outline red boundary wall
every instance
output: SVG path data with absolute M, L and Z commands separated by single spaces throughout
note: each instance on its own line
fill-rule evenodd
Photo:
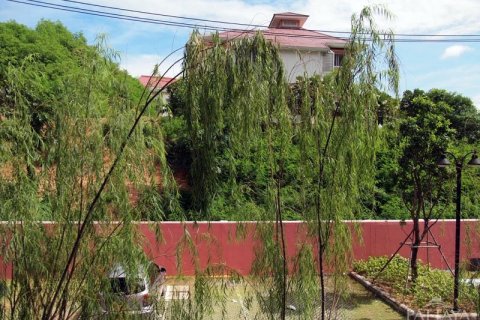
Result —
M 197 266 L 201 271 L 208 265 L 221 264 L 243 275 L 249 275 L 257 247 L 255 238 L 256 222 L 245 222 L 240 228 L 236 222 L 165 222 L 159 223 L 141 222 L 136 224 L 143 237 L 143 247 L 147 255 L 159 265 L 164 266 L 170 275 L 180 274 L 187 275 L 193 275 Z M 403 222 L 390 220 L 388 221 L 351 221 L 346 223 L 350 225 L 352 230 L 359 230 L 362 236 L 354 236 L 352 241 L 353 259 L 365 259 L 372 256 L 389 256 L 394 253 L 410 232 L 412 227 L 412 221 Z M 464 262 L 471 258 L 480 258 L 480 220 L 463 220 L 461 232 L 461 258 Z M 455 220 L 443 220 L 437 222 L 431 229 L 433 236 L 438 243 L 449 265 L 453 268 L 454 252 Z M 306 238 L 305 224 L 301 222 L 285 222 L 284 227 L 288 258 L 293 258 L 301 246 L 310 243 Z M 437 248 L 420 248 L 419 257 L 423 262 L 429 262 L 431 266 L 443 269 L 448 269 Z M 0 263 L 1 267 L 0 277 L 11 277 L 11 266 Z M 407 259 L 410 254 L 410 247 L 404 246 L 399 253 Z M 433 241 L 431 235 L 428 240 Z M 199 259 L 192 259 L 195 255 Z M 192 250 L 196 251 L 193 255 Z
M 244 275 L 249 274 L 255 254 L 256 243 L 254 233 L 256 222 L 245 222 L 245 237 L 238 238 L 236 232 L 237 226 L 236 222 L 205 222 L 193 223 L 165 222 L 155 225 L 160 228 L 161 234 L 160 240 L 156 235 L 155 226 L 150 223 L 140 223 L 139 228 L 145 237 L 144 249 L 151 259 L 167 268 L 169 274 L 179 274 L 190 275 L 194 274 L 195 264 L 192 259 L 192 255 L 184 245 L 188 237 L 196 244 L 197 265 L 201 270 L 210 264 L 222 264 Z M 354 236 L 352 246 L 354 259 L 363 259 L 373 256 L 381 256 L 393 254 L 412 229 L 412 221 L 401 222 L 391 221 L 353 221 L 347 223 L 361 232 L 361 237 Z M 462 228 L 461 259 L 465 261 L 471 258 L 480 257 L 480 220 L 462 220 Z M 449 265 L 453 268 L 455 224 L 455 220 L 443 220 L 438 222 L 430 229 Z M 287 247 L 287 255 L 292 258 L 298 250 L 305 243 L 305 230 L 303 222 L 286 222 L 284 227 Z M 418 258 L 436 268 L 447 269 L 447 265 L 443 260 L 439 250 L 435 248 L 421 248 Z M 404 246 L 399 253 L 407 259 L 410 254 L 409 246 Z M 180 260 L 181 268 L 176 262 Z M 432 235 L 427 240 L 432 241 Z M 183 252 L 178 249 L 184 247 Z

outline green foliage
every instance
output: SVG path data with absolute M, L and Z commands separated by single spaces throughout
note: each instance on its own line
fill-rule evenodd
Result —
M 321 289 L 316 270 L 314 248 L 308 244 L 304 244 L 299 247 L 298 253 L 293 263 L 294 268 L 290 282 L 291 289 L 290 294 L 296 303 L 296 305 L 304 311 L 302 315 L 302 319 L 311 319 L 315 318 L 318 304 L 316 300 L 308 297 L 318 297 Z
M 445 90 L 437 89 L 432 89 L 427 94 L 428 98 L 435 103 L 444 103 L 452 108 L 452 112 L 446 114 L 446 116 L 450 122 L 450 126 L 455 132 L 455 139 L 458 141 L 465 141 L 470 144 L 474 144 L 480 139 L 480 114 L 470 98 L 461 95 L 453 92 L 449 92 Z
M 380 273 L 381 269 L 384 267 L 388 260 L 388 257 L 377 257 L 364 260 L 355 261 L 353 265 L 353 269 L 360 274 L 370 278 L 377 276 L 378 281 L 395 286 L 395 290 L 402 291 L 405 287 L 406 276 L 409 268 L 409 261 L 401 256 L 395 256 L 385 270 Z
M 0 94 L 0 104 L 4 114 L 9 114 L 15 106 L 15 93 L 11 83 L 9 83 L 8 70 L 12 68 L 20 68 L 23 64 L 23 71 L 29 74 L 22 86 L 22 96 L 29 101 L 28 106 L 31 118 L 29 122 L 37 133 L 44 134 L 43 130 L 54 121 L 56 109 L 60 107 L 58 97 L 67 93 L 72 90 L 68 86 L 72 80 L 72 76 L 82 71 L 85 64 L 100 53 L 94 48 L 87 45 L 85 38 L 80 34 L 71 34 L 60 22 L 41 21 L 34 30 L 14 22 L 0 23 L 0 85 L 4 88 Z M 115 85 L 101 90 L 117 91 L 117 99 L 125 99 L 129 101 L 136 101 L 140 96 L 142 90 L 137 80 L 130 77 L 124 72 L 119 70 L 113 60 L 105 61 L 109 66 L 111 76 L 118 79 Z M 104 117 L 109 108 L 99 106 L 92 111 Z M 22 79 L 15 79 L 16 82 Z
M 409 207 L 412 218 L 421 216 L 425 218 L 439 216 L 432 213 L 438 203 L 442 201 L 443 188 L 446 177 L 445 173 L 437 167 L 436 160 L 448 147 L 454 131 L 449 127 L 450 123 L 446 117 L 452 110 L 450 106 L 443 102 L 434 103 L 420 91 L 411 92 L 406 91 L 402 100 L 400 110 L 405 115 L 400 123 L 399 134 L 400 157 L 398 159 L 400 169 L 398 173 L 399 184 L 403 185 L 402 196 Z
M 271 90 L 284 90 L 283 68 L 276 48 L 268 43 L 258 34 L 252 40 L 243 38 L 224 48 L 216 38 L 214 46 L 207 51 L 204 42 L 198 35 L 194 33 L 187 48 L 186 69 L 188 73 L 184 78 L 186 89 L 185 114 L 191 139 L 192 153 L 192 163 L 191 174 L 194 182 L 192 186 L 195 206 L 197 209 L 205 212 L 217 192 L 216 187 L 222 176 L 234 174 L 234 168 L 231 164 L 233 160 L 260 143 L 253 137 L 260 132 L 261 128 L 258 124 L 263 123 L 270 128 L 273 116 L 278 123 L 285 117 L 281 102 L 269 97 L 284 98 L 284 93 L 276 93 Z
M 467 101 L 458 96 L 446 105 L 447 93 L 436 91 L 430 95 L 419 92 L 405 94 L 400 114 L 395 101 L 377 89 L 387 82 L 395 92 L 398 82 L 398 71 L 391 33 L 382 38 L 373 21 L 375 13 L 390 15 L 380 7 L 366 9 L 352 19 L 352 37 L 348 44 L 343 67 L 324 77 L 302 78 L 292 86 L 287 85 L 277 47 L 265 40 L 260 33 L 224 44 L 216 35 L 208 46 L 198 32 L 192 35 L 185 52 L 185 78 L 171 86 L 170 108 L 174 117 L 158 118 L 157 106 L 150 106 L 130 141 L 94 212 L 94 219 L 106 222 L 120 221 L 122 226 L 100 237 L 90 222 L 78 255 L 84 259 L 75 260 L 71 283 L 60 286 L 67 302 L 81 308 L 86 316 L 99 308 L 92 296 L 109 265 L 118 260 L 128 261 L 131 269 L 144 257 L 132 249 L 138 242 L 132 220 L 199 219 L 259 220 L 257 257 L 252 270 L 256 301 L 261 305 L 265 318 L 285 316 L 286 297 L 297 296 L 302 302 L 301 318 L 309 319 L 318 311 L 319 295 L 325 295 L 323 273 L 326 266 L 335 270 L 334 278 L 345 271 L 350 260 L 351 231 L 341 221 L 368 214 L 367 209 L 382 217 L 399 217 L 403 211 L 401 197 L 393 195 L 408 179 L 407 170 L 417 169 L 416 163 L 445 147 L 451 135 L 474 117 Z M 23 281 L 18 285 L 19 309 L 13 317 L 30 317 L 28 305 L 47 313 L 48 300 L 78 230 L 76 223 L 84 217 L 108 166 L 122 149 L 125 137 L 138 110 L 136 103 L 142 93 L 136 80 L 119 71 L 115 62 L 116 53 L 106 48 L 104 43 L 89 48 L 81 35 L 72 35 L 60 24 L 43 22 L 33 31 L 14 23 L 0 24 L 0 59 L 9 59 L 0 65 L 0 80 L 6 89 L 0 92 L 0 137 L 6 142 L 0 146 L 0 164 L 13 170 L 7 179 L 0 179 L 1 215 L 10 221 L 15 238 L 2 256 L 16 263 L 17 274 Z M 213 275 L 224 274 L 225 270 L 200 267 L 191 235 L 185 233 L 177 252 L 191 251 L 196 267 L 195 297 L 184 305 L 175 305 L 175 317 L 186 319 L 207 319 L 218 299 L 222 305 L 222 293 L 208 279 Z M 285 219 L 302 219 L 308 221 L 310 238 L 299 246 L 293 261 L 287 261 L 283 225 Z M 192 189 L 179 191 L 173 182 L 168 164 L 190 169 Z M 36 221 L 50 218 L 66 225 L 63 233 L 49 237 Z M 385 281 L 396 281 L 406 263 L 395 260 L 392 271 L 387 271 Z M 26 300 L 34 286 L 44 290 L 38 301 Z M 454 104 L 465 111 L 454 118 L 445 117 Z M 378 145 L 378 119 L 380 115 L 384 124 L 380 134 L 383 144 Z M 377 189 L 373 189 L 375 160 L 379 168 Z M 47 248 L 60 248 L 54 260 L 47 253 Z M 137 203 L 130 201 L 131 186 L 138 192 Z M 16 230 L 16 219 L 24 221 L 24 233 Z M 432 165 L 426 165 L 422 178 L 434 171 Z M 177 195 L 183 194 L 183 212 L 178 206 Z M 474 138 L 464 130 L 460 137 L 467 140 Z M 161 184 L 153 178 L 159 170 L 162 175 Z M 31 284 L 24 279 L 35 270 Z M 364 34 L 371 34 L 373 41 L 366 41 Z M 468 207 L 474 210 L 476 202 L 471 200 Z M 46 289 L 38 284 L 44 281 L 50 285 Z M 379 204 L 373 204 L 373 191 Z M 375 158 L 375 147 L 382 152 Z M 404 193 L 411 197 L 411 189 Z
M 353 270 L 371 280 L 376 276 L 376 282 L 390 289 L 393 294 L 401 299 L 405 297 L 411 297 L 407 300 L 414 302 L 414 307 L 421 308 L 432 306 L 437 302 L 442 303 L 445 308 L 449 309 L 453 294 L 453 277 L 451 273 L 445 270 L 441 270 L 430 268 L 423 264 L 419 264 L 419 275 L 415 285 L 406 286 L 407 273 L 409 269 L 409 261 L 403 257 L 395 256 L 386 269 L 382 273 L 378 273 L 385 265 L 389 257 L 371 257 L 366 260 L 360 260 L 353 263 Z M 460 283 L 460 305 L 468 310 L 475 311 L 478 304 L 478 300 L 479 294 L 478 290 L 471 285 L 464 283 Z M 461 278 L 465 279 L 469 278 L 468 274 L 462 273 Z M 408 288 L 407 292 L 404 288 Z
M 256 298 L 270 317 L 277 309 L 281 319 L 285 318 L 286 298 L 290 292 L 283 224 L 285 218 L 300 218 L 307 221 L 320 260 L 317 265 L 320 281 L 321 306 L 325 308 L 324 269 L 328 264 L 339 275 L 345 270 L 349 259 L 350 231 L 341 221 L 355 216 L 363 209 L 359 203 L 361 191 L 373 183 L 374 147 L 376 143 L 378 87 L 386 81 L 394 91 L 398 82 L 398 73 L 391 33 L 384 38 L 379 37 L 372 17 L 377 13 L 386 14 L 382 8 L 367 8 L 352 19 L 352 37 L 348 43 L 342 67 L 326 76 L 300 79 L 293 87 L 287 86 L 278 48 L 264 39 L 260 33 L 223 44 L 216 35 L 208 45 L 197 34 L 193 34 L 187 46 L 184 85 L 176 88 L 180 97 L 184 93 L 184 104 L 178 102 L 182 99 L 174 99 L 175 110 L 185 116 L 191 141 L 192 166 L 191 170 L 194 207 L 200 216 L 209 219 L 230 216 L 243 205 L 255 209 L 244 217 L 262 221 L 257 227 L 257 236 L 260 240 L 252 272 L 263 290 Z M 314 305 L 315 296 L 303 296 L 305 305 Z M 365 41 L 364 33 L 372 34 L 373 41 Z M 302 281 L 309 278 L 298 277 L 299 285 L 306 286 Z M 385 58 L 384 64 L 376 62 L 381 58 Z
M 453 278 L 451 274 L 446 271 L 432 269 L 434 270 L 426 270 L 420 273 L 418 278 L 417 283 L 414 287 L 413 295 L 414 295 L 419 306 L 423 306 L 427 304 L 435 299 L 441 298 L 442 301 L 448 301 L 452 298 L 453 290 Z
M 415 188 L 424 194 L 423 198 L 427 199 L 425 212 L 432 217 L 453 218 L 454 211 L 451 201 L 454 193 L 453 168 L 446 170 L 439 170 L 435 165 L 436 161 L 441 153 L 446 150 L 462 155 L 475 149 L 476 126 L 480 125 L 479 118 L 479 113 L 473 105 L 470 99 L 457 94 L 438 89 L 433 89 L 427 92 L 417 89 L 413 91 L 406 91 L 397 111 L 391 112 L 394 116 L 385 121 L 381 131 L 382 142 L 379 147 L 376 163 L 377 171 L 376 180 L 375 203 L 369 204 L 373 211 L 376 218 L 399 219 L 410 218 Z M 463 194 L 464 217 L 477 217 L 479 213 L 474 204 L 478 196 L 478 191 L 474 186 L 473 180 L 479 175 L 473 170 L 465 170 L 463 177 L 465 186 Z
M 0 136 L 2 143 L 0 150 L 0 216 L 5 223 L 0 231 L 3 261 L 13 265 L 13 278 L 7 285 L 7 293 L 4 300 L 9 302 L 1 317 L 8 319 L 51 318 L 71 318 L 80 313 L 88 319 L 100 310 L 98 295 L 102 282 L 115 263 L 121 263 L 129 270 L 137 270 L 145 261 L 134 221 L 146 218 L 140 207 L 134 208 L 130 196 L 131 187 L 139 191 L 152 184 L 151 177 L 157 166 L 168 173 L 162 137 L 157 119 L 141 122 L 139 129 L 134 131 L 128 144 L 124 144 L 137 110 L 136 92 L 139 87 L 137 81 L 118 69 L 116 62 L 116 53 L 108 48 L 101 37 L 95 46 L 87 46 L 81 38 L 70 34 L 59 24 L 42 21 L 34 31 L 13 23 L 0 24 L 0 35 L 9 42 L 0 44 L 0 50 L 15 50 L 1 66 L 0 80 L 4 88 L 0 102 Z M 148 218 L 162 220 L 162 213 L 157 196 L 144 196 L 140 201 L 148 210 Z M 169 174 L 163 174 L 162 189 L 176 192 L 169 182 Z M 121 152 L 124 154 L 116 161 L 116 170 L 105 180 L 108 168 Z M 105 188 L 94 208 L 91 204 L 104 180 Z M 168 205 L 175 206 L 174 198 L 164 197 L 161 208 L 166 207 L 164 199 L 170 199 Z M 42 223 L 43 219 L 56 222 L 51 225 Z

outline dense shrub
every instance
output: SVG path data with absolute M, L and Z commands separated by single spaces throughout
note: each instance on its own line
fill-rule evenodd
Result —
M 371 257 L 366 260 L 361 260 L 354 262 L 353 267 L 354 271 L 364 276 L 371 281 L 375 277 L 375 283 L 380 285 L 389 291 L 395 296 L 400 296 L 402 301 L 406 299 L 413 302 L 414 307 L 422 308 L 426 308 L 436 303 L 448 306 L 453 296 L 453 277 L 449 271 L 430 268 L 424 264 L 420 264 L 419 269 L 419 275 L 416 284 L 406 283 L 409 264 L 409 260 L 399 256 L 395 256 L 388 266 L 380 273 L 379 273 L 389 259 L 383 255 L 382 257 Z M 460 306 L 466 310 L 473 311 L 477 311 L 480 305 L 479 297 L 479 291 L 471 285 L 462 282 L 460 286 Z M 464 274 L 460 279 L 465 279 L 469 278 L 469 274 Z
M 418 305 L 420 306 L 424 306 L 431 302 L 436 300 L 449 301 L 453 296 L 453 277 L 448 271 L 433 269 L 429 270 L 425 268 L 424 272 L 419 272 L 419 276 L 417 280 L 417 284 L 413 287 L 412 291 Z

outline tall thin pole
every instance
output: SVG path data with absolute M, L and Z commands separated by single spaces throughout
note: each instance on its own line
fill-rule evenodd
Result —
M 462 181 L 461 183 L 463 165 L 466 159 L 469 155 L 473 155 L 471 159 L 467 164 L 473 166 L 480 166 L 480 161 L 478 158 L 476 150 L 475 150 L 466 154 L 461 158 L 457 158 L 454 154 L 449 152 L 445 152 L 437 162 L 438 167 L 447 167 L 450 163 L 446 157 L 446 153 L 452 156 L 455 161 L 456 173 L 456 213 L 455 236 L 455 250 L 454 283 L 453 312 L 458 312 L 459 310 L 458 300 L 459 296 L 459 286 L 460 252 L 461 226 L 461 197 Z
M 460 251 L 461 215 L 461 182 L 462 166 L 462 162 L 458 161 L 456 163 L 456 206 L 455 243 L 455 260 L 454 283 L 454 292 L 453 311 L 458 313 L 459 309 L 458 303 L 459 291 L 459 273 Z

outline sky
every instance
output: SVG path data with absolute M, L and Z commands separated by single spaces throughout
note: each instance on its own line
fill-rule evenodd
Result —
M 382 19 L 377 21 L 381 27 L 392 30 L 397 34 L 414 34 L 441 35 L 445 34 L 478 35 L 475 39 L 480 39 L 480 0 L 379 0 L 374 2 L 366 0 L 303 0 L 297 1 L 275 0 L 155 0 L 83 0 L 86 2 L 135 10 L 171 15 L 258 25 L 267 25 L 274 13 L 289 11 L 310 15 L 304 26 L 308 29 L 340 31 L 349 31 L 352 14 L 358 13 L 365 5 L 383 4 L 394 16 L 390 19 Z M 107 35 L 109 45 L 120 53 L 120 66 L 136 77 L 145 74 L 150 74 L 155 64 L 159 62 L 171 52 L 185 44 L 192 29 L 90 16 L 78 13 L 59 11 L 47 8 L 34 7 L 5 0 L 0 0 L 0 21 L 14 20 L 33 28 L 39 20 L 46 19 L 62 22 L 71 32 L 82 32 L 89 42 L 93 43 L 99 34 Z M 438 88 L 459 93 L 472 99 L 480 110 L 480 42 L 443 42 L 427 43 L 423 42 L 405 43 L 398 42 L 396 51 L 400 61 L 400 92 L 417 88 L 424 90 Z M 182 55 L 181 49 L 160 67 L 160 71 L 165 71 L 166 67 Z M 82 5 L 62 0 L 42 0 L 51 3 L 80 7 Z M 182 21 L 197 24 L 201 32 L 209 33 L 201 27 L 216 24 L 208 22 Z M 139 16 L 172 21 L 175 19 L 163 17 L 134 14 Z M 167 74 L 172 76 L 182 68 L 178 63 Z

